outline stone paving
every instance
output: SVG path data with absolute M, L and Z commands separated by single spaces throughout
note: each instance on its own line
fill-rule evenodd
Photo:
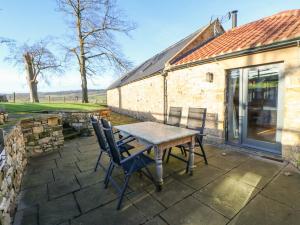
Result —
M 133 225 L 137 224 L 154 225 L 220 225 L 224 224 L 237 225 L 271 225 L 282 224 L 293 225 L 300 224 L 300 173 L 289 165 L 268 160 L 240 152 L 220 149 L 209 145 L 205 146 L 208 156 L 209 165 L 205 165 L 202 159 L 196 157 L 196 167 L 192 177 L 184 173 L 185 165 L 172 157 L 169 163 L 164 165 L 164 184 L 162 192 L 156 192 L 153 184 L 145 176 L 137 175 L 131 179 L 122 210 L 116 211 L 117 195 L 112 185 L 107 189 L 103 188 L 104 171 L 100 169 L 96 172 L 92 172 L 99 152 L 95 137 L 88 137 L 66 142 L 62 150 L 30 160 L 19 197 L 18 209 L 14 221 L 14 225 Z M 122 173 L 115 171 L 114 175 L 117 181 L 122 181 Z M 108 165 L 108 159 L 104 158 L 103 163 Z M 153 173 L 155 168 L 151 167 Z

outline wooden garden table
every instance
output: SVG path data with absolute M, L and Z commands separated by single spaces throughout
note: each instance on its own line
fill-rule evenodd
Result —
M 124 125 L 114 127 L 122 132 L 121 133 L 134 136 L 141 144 L 149 145 L 153 145 L 155 153 L 156 168 L 157 176 L 157 180 L 160 191 L 163 184 L 163 175 L 162 156 L 164 150 L 178 145 L 185 144 L 189 144 L 189 173 L 191 176 L 193 172 L 194 160 L 194 150 L 195 136 L 199 131 L 192 130 L 184 128 L 167 125 L 161 123 L 153 122 L 139 122 L 141 123 L 136 123 Z

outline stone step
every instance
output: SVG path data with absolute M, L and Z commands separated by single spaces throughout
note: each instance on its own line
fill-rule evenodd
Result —
M 65 141 L 66 140 L 68 140 L 73 139 L 79 136 L 80 136 L 80 132 L 78 131 L 72 131 L 74 132 L 63 133 Z
M 68 133 L 72 133 L 77 131 L 73 128 L 63 128 L 63 133 L 67 133 L 66 134 Z

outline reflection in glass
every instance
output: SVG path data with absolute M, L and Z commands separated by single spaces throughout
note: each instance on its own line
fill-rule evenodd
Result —
M 239 79 L 240 75 L 239 70 L 230 70 L 228 76 L 228 141 L 237 143 L 239 140 Z
M 265 67 L 261 70 L 260 67 L 252 68 L 248 69 L 248 74 L 247 113 L 247 137 L 253 139 L 262 141 L 273 142 L 277 141 L 276 140 L 277 110 L 278 81 L 279 69 L 275 66 L 270 67 Z

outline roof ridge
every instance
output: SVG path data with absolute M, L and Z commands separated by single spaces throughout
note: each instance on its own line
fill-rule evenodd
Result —
M 271 19 L 276 17 L 289 16 L 295 16 L 300 17 L 300 9 L 296 9 L 292 10 L 285 10 L 275 14 L 258 19 L 259 20 L 252 21 L 248 23 L 235 27 L 230 29 L 223 34 L 225 34 L 232 31 L 242 28 L 246 26 L 248 26 L 254 23 L 260 22 L 261 21 L 265 21 L 267 19 Z
M 108 87 L 108 89 L 109 89 L 119 83 L 125 82 L 137 73 L 142 71 L 138 71 L 140 70 L 145 66 L 147 67 L 143 69 L 145 70 L 152 65 L 147 65 L 147 63 L 153 63 L 152 61 L 156 58 L 162 55 L 166 54 L 174 48 L 175 48 L 181 44 L 185 43 L 187 41 L 191 38 L 198 34 L 202 31 L 207 27 L 209 26 L 209 24 L 207 25 L 202 27 L 198 29 L 192 33 L 178 41 L 174 43 L 170 46 L 157 53 L 136 66 L 131 70 L 121 76 Z M 158 62 L 161 59 L 157 59 Z
M 300 9 L 293 10 L 288 10 L 280 12 L 279 13 L 250 22 L 229 30 L 224 33 L 208 43 L 206 45 L 202 46 L 186 56 L 178 60 L 173 64 L 177 65 L 184 64 L 190 62 L 197 61 L 197 60 L 210 58 L 218 55 L 222 55 L 226 53 L 238 51 L 244 49 L 252 48 L 256 46 L 261 46 L 285 40 L 288 40 L 296 37 L 300 37 Z

